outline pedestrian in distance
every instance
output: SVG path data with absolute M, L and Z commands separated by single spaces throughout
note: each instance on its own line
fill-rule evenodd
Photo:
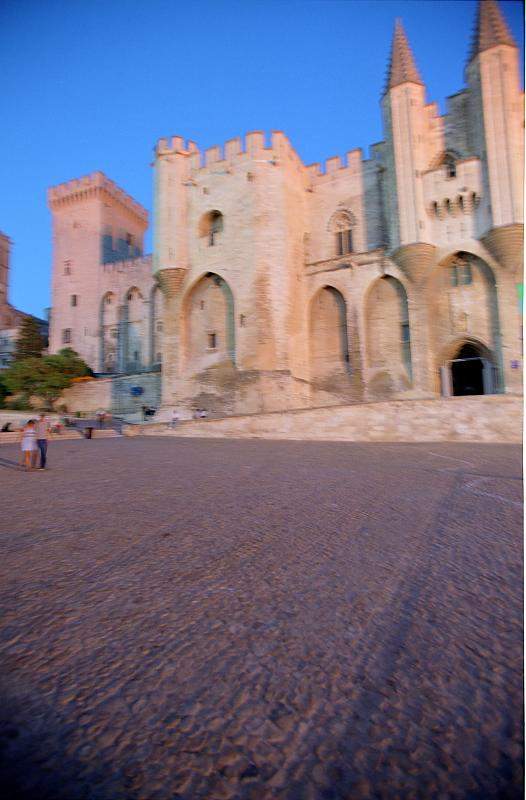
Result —
M 48 438 L 50 431 L 50 427 L 43 412 L 36 423 L 35 430 L 36 428 L 36 441 L 38 449 L 40 452 L 40 463 L 38 469 L 43 471 L 46 467 Z
M 177 410 L 174 408 L 172 411 L 171 421 L 170 425 L 171 429 L 175 429 L 177 425 L 179 420 L 179 416 Z
M 21 452 L 22 464 L 26 471 L 30 471 L 35 467 L 37 450 L 35 420 L 30 418 L 21 430 Z

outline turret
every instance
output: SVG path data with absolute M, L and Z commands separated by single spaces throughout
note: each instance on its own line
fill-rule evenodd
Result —
M 433 257 L 434 249 L 429 243 L 428 219 L 425 210 L 421 175 L 428 166 L 426 149 L 427 127 L 427 118 L 425 110 L 425 89 L 406 35 L 402 23 L 398 20 L 395 27 L 387 78 L 382 104 L 386 144 L 386 202 L 389 231 L 389 247 L 395 258 L 411 280 L 418 280 L 429 265 Z
M 181 137 L 175 136 L 170 139 L 160 139 L 155 149 L 154 178 L 154 246 L 153 270 L 166 297 L 171 298 L 178 294 L 188 270 L 187 216 L 187 198 L 188 186 L 192 183 L 190 178 L 191 156 L 195 155 L 199 160 L 199 151 L 193 142 L 185 143 Z
M 523 190 L 523 170 L 524 158 L 523 137 L 524 97 L 520 86 L 518 49 L 497 2 L 493 0 L 481 0 L 478 7 L 475 31 L 466 71 L 466 78 L 471 91 L 472 147 L 482 161 L 486 198 L 481 234 L 490 251 L 504 266 L 513 270 L 519 266 L 522 260 Z

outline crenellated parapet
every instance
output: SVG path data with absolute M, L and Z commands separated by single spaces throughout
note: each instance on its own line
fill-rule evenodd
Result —
M 212 170 L 220 166 L 232 168 L 238 164 L 243 165 L 249 160 L 259 159 L 277 166 L 284 159 L 293 160 L 299 165 L 303 166 L 300 158 L 285 135 L 279 131 L 274 131 L 269 134 L 259 131 L 248 132 L 244 137 L 235 137 L 220 145 L 214 145 L 201 152 L 195 142 L 176 136 L 159 139 L 155 151 L 156 157 L 179 156 L 184 156 L 188 158 L 192 172 Z
M 363 153 L 361 149 L 357 148 L 347 152 L 344 157 L 338 156 L 334 156 L 327 159 L 321 163 L 316 163 L 306 166 L 306 172 L 310 179 L 312 188 L 319 184 L 319 185 L 343 178 L 344 179 L 361 174 L 362 166 Z
M 126 210 L 146 226 L 148 222 L 148 214 L 147 210 L 111 180 L 101 170 L 86 176 L 63 183 L 49 189 L 47 194 L 49 207 L 54 211 L 58 211 L 80 201 L 83 202 L 91 198 L 105 198 L 110 199 Z

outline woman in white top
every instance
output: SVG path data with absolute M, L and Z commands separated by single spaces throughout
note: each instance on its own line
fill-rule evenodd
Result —
M 23 428 L 21 432 L 21 447 L 23 463 L 25 467 L 26 471 L 30 470 L 35 466 L 36 460 L 37 449 L 35 420 L 29 420 Z

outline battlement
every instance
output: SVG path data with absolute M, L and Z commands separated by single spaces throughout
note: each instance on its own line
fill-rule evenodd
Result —
M 79 201 L 98 196 L 107 196 L 124 207 L 132 214 L 139 219 L 146 225 L 148 221 L 148 211 L 136 201 L 101 171 L 97 171 L 86 176 L 63 183 L 48 189 L 48 203 L 51 209 L 55 210 Z
M 261 131 L 253 131 L 248 133 L 243 137 L 234 137 L 223 144 L 212 146 L 201 152 L 194 141 L 186 141 L 180 136 L 160 139 L 156 145 L 155 152 L 157 156 L 180 155 L 189 158 L 191 168 L 195 170 L 207 169 L 221 163 L 227 168 L 237 162 L 245 162 L 252 159 L 265 161 L 277 165 L 285 159 L 292 160 L 303 168 L 303 163 L 287 138 L 281 131 L 272 131 L 269 135 Z
M 267 133 L 260 131 L 251 131 L 243 137 L 236 137 L 229 140 L 222 145 L 214 145 L 201 152 L 194 141 L 185 141 L 183 137 L 177 136 L 159 139 L 154 152 L 159 156 L 182 156 L 189 159 L 189 165 L 194 172 L 222 165 L 226 173 L 237 163 L 245 163 L 249 160 L 263 161 L 279 167 L 285 162 L 292 163 L 313 179 L 324 179 L 328 176 L 336 176 L 354 174 L 361 170 L 362 149 L 355 149 L 347 152 L 344 157 L 336 156 L 328 159 L 322 164 L 305 165 L 286 135 L 281 131 L 274 131 Z
M 330 157 L 321 163 L 316 163 L 306 166 L 307 173 L 314 183 L 329 180 L 335 177 L 347 176 L 356 174 L 361 171 L 362 159 L 362 149 L 358 148 L 347 152 L 343 158 L 339 156 Z

